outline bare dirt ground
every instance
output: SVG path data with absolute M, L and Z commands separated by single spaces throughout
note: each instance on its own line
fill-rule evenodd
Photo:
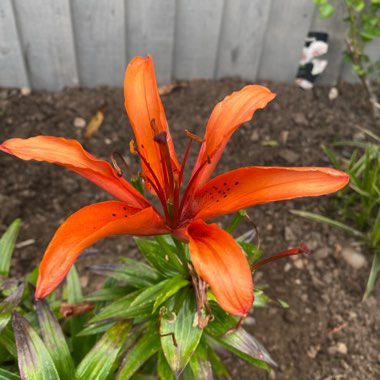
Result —
M 289 310 L 274 306 L 255 310 L 249 330 L 263 343 L 279 366 L 269 375 L 231 356 L 225 357 L 234 379 L 356 379 L 380 379 L 380 340 L 379 285 L 372 297 L 362 304 L 361 298 L 365 285 L 371 259 L 368 252 L 347 235 L 322 225 L 305 220 L 290 214 L 289 210 L 297 208 L 312 211 L 323 211 L 329 201 L 329 197 L 304 199 L 258 206 L 248 211 L 260 229 L 263 251 L 268 256 L 305 242 L 312 248 L 312 255 L 279 262 L 263 267 L 255 276 L 256 283 L 269 285 L 268 292 L 273 298 L 284 299 L 290 306 Z M 238 167 L 252 165 L 311 166 L 330 166 L 319 145 L 339 140 L 363 138 L 355 126 L 370 128 L 373 124 L 361 88 L 353 85 L 339 85 L 340 97 L 330 102 L 327 88 L 318 88 L 311 92 L 305 92 L 292 86 L 266 83 L 279 96 L 263 111 L 257 112 L 253 121 L 241 127 L 233 137 L 218 168 L 219 172 Z M 92 90 L 71 89 L 58 93 L 35 92 L 25 97 L 15 90 L 0 90 L 0 141 L 13 137 L 27 137 L 42 134 L 78 139 L 93 155 L 107 160 L 114 149 L 123 153 L 137 172 L 138 164 L 135 157 L 128 153 L 128 144 L 132 135 L 123 106 L 123 95 L 121 89 L 100 88 Z M 13 274 L 21 276 L 38 263 L 46 246 L 59 224 L 74 211 L 88 204 L 109 198 L 101 190 L 72 173 L 50 164 L 21 161 L 5 154 L 0 154 L 0 234 L 15 217 L 21 217 L 24 222 L 19 242 L 34 239 L 32 243 L 16 250 L 13 265 Z M 169 123 L 179 156 L 183 155 L 187 141 L 183 131 L 187 129 L 201 136 L 214 105 L 226 95 L 246 84 L 236 79 L 227 79 L 220 81 L 193 81 L 163 97 Z M 78 262 L 83 284 L 90 288 L 96 287 L 100 279 L 87 273 L 85 269 L 88 264 L 96 262 L 110 262 L 123 255 L 134 256 L 138 254 L 132 239 L 128 237 L 117 237 L 101 241 L 86 251 Z M 74 127 L 74 118 L 80 117 L 88 121 L 100 107 L 106 104 L 105 120 L 99 131 L 89 140 L 83 139 L 83 128 Z M 342 256 L 343 249 L 351 249 L 366 256 L 367 266 L 356 270 Z M 191 157 L 194 161 L 197 151 L 194 147 Z M 240 232 L 249 227 L 241 225 Z

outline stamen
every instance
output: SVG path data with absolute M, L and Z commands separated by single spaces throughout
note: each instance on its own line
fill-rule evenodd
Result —
M 129 146 L 131 154 L 136 155 L 137 155 L 136 147 L 135 146 L 134 140 L 132 140 L 134 139 L 130 140 Z
M 284 251 L 277 254 L 271 257 L 254 264 L 251 269 L 254 271 L 258 268 L 270 262 L 275 261 L 276 261 L 285 257 L 301 254 L 307 254 L 311 251 L 310 250 L 306 244 L 301 244 L 300 246 L 295 248 Z
M 123 173 L 116 161 L 116 155 L 122 161 L 129 174 L 131 178 L 134 178 L 135 176 L 130 167 L 120 152 L 116 151 L 113 151 L 111 155 L 111 158 L 112 164 L 116 171 L 118 176 L 121 177 L 122 177 Z
M 186 129 L 185 132 L 186 136 L 190 138 L 190 139 L 195 141 L 199 143 L 203 143 L 203 139 L 198 136 L 195 134 Z

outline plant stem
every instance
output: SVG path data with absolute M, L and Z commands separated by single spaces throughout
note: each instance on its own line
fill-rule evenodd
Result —
M 351 54 L 353 64 L 360 68 L 360 73 L 357 74 L 367 94 L 368 100 L 371 105 L 374 118 L 376 119 L 380 117 L 380 104 L 369 80 L 367 74 L 367 72 L 363 64 L 363 54 L 364 46 L 360 44 L 359 35 L 357 27 L 358 22 L 351 4 L 346 0 L 345 3 L 349 15 L 350 33 L 350 37 L 345 39 L 348 49 Z

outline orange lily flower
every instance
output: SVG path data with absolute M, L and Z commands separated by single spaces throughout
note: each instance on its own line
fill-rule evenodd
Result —
M 36 298 L 43 298 L 57 287 L 67 274 L 76 259 L 85 248 L 104 237 L 117 234 L 150 235 L 169 233 L 188 241 L 192 263 L 199 276 L 208 283 L 221 307 L 231 314 L 244 317 L 250 311 L 254 296 L 251 270 L 243 252 L 233 238 L 216 224 L 205 224 L 209 219 L 257 204 L 305 196 L 317 196 L 334 192 L 345 186 L 349 179 L 346 174 L 330 168 L 308 167 L 245 167 L 222 174 L 210 180 L 211 175 L 218 162 L 231 135 L 241 124 L 250 120 L 257 109 L 263 108 L 276 96 L 269 89 L 258 85 L 249 85 L 227 97 L 216 105 L 208 122 L 197 161 L 182 196 L 183 174 L 193 136 L 192 135 L 182 163 L 178 162 L 157 88 L 152 58 L 138 57 L 131 61 L 126 71 L 124 85 L 125 105 L 136 139 L 136 147 L 132 149 L 140 156 L 142 164 L 142 175 L 146 189 L 159 199 L 163 210 L 162 214 L 109 164 L 92 156 L 77 141 L 47 136 L 39 136 L 26 139 L 12 138 L 0 145 L 0 150 L 26 160 L 46 161 L 64 166 L 98 185 L 118 200 L 98 203 L 87 206 L 74 213 L 61 225 L 47 248 L 40 267 L 36 293 Z

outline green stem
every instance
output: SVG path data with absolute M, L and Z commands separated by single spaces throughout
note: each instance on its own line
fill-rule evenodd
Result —
M 380 268 L 380 251 L 376 251 L 374 255 L 371 269 L 366 288 L 364 295 L 362 300 L 365 301 L 370 295 L 374 287 L 378 273 Z
M 225 230 L 229 233 L 231 234 L 238 226 L 244 217 L 248 216 L 247 215 L 246 211 L 243 209 L 241 210 L 240 210 L 235 214 L 233 219 L 226 229 Z

